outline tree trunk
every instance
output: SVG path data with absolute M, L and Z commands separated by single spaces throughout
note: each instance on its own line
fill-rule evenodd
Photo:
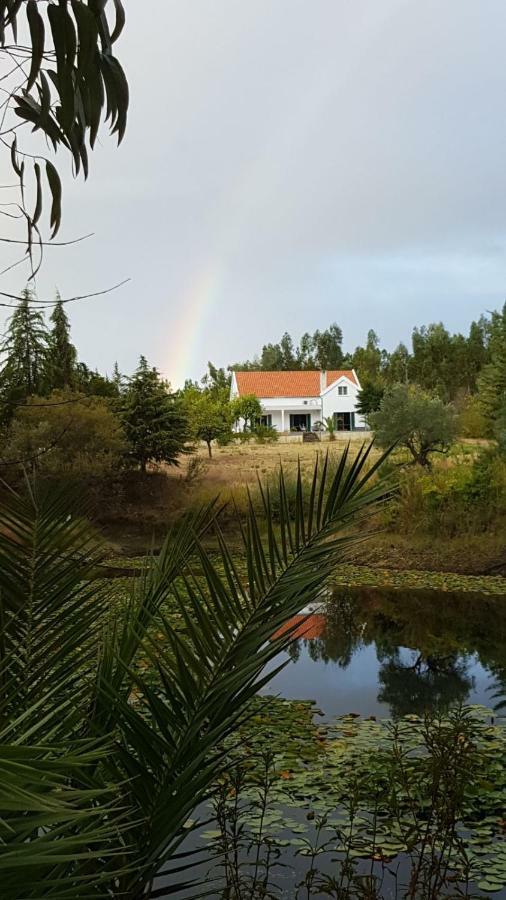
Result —
M 141 459 L 140 464 L 140 469 L 141 473 L 145 474 L 146 473 L 147 461 L 146 459 Z
M 207 443 L 208 451 L 209 458 L 212 458 L 212 451 L 211 442 L 210 440 L 205 443 Z

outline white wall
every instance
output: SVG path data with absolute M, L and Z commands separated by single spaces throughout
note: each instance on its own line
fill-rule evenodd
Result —
M 361 387 L 350 381 L 346 377 L 342 377 L 328 388 L 322 395 L 322 399 L 323 419 L 332 416 L 336 413 L 347 412 L 355 412 L 355 428 L 366 428 L 364 419 L 356 411 L 356 407 L 357 397 Z M 346 396 L 339 395 L 338 386 L 346 386 L 348 390 Z
M 310 413 L 312 427 L 318 422 L 335 413 L 346 412 L 355 412 L 355 428 L 366 428 L 365 420 L 356 412 L 356 401 L 361 386 L 343 377 L 342 377 L 327 389 L 321 397 L 307 398 L 267 398 L 261 399 L 263 413 L 272 415 L 272 426 L 279 431 L 289 432 L 290 426 L 290 413 Z M 231 398 L 238 395 L 235 373 L 232 373 Z M 338 388 L 338 387 L 346 384 L 348 391 L 346 396 L 339 395 Z M 236 426 L 237 430 L 242 430 L 243 425 L 242 421 Z M 282 408 L 284 412 L 284 428 L 283 425 Z

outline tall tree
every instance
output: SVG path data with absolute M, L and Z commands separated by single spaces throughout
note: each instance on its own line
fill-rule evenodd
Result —
M 340 369 L 343 364 L 343 357 L 342 346 L 343 336 L 341 328 L 334 322 L 327 329 L 322 332 L 318 330 L 314 332 L 312 340 L 313 346 L 313 357 L 316 368 L 324 370 L 333 370 Z
M 185 451 L 185 442 L 188 436 L 187 420 L 180 399 L 170 392 L 168 384 L 162 380 L 156 369 L 149 366 L 145 357 L 141 355 L 138 367 L 130 381 L 124 396 L 122 418 L 126 437 L 131 447 L 130 457 L 137 462 L 142 472 L 146 471 L 148 461 L 154 461 L 177 465 L 179 455 Z
M 506 302 L 501 312 L 495 312 L 491 315 L 489 344 L 490 362 L 483 369 L 478 379 L 479 399 L 484 411 L 491 423 L 495 422 L 506 406 Z
M 0 393 L 2 401 L 1 419 L 8 421 L 16 404 L 33 395 L 43 393 L 48 346 L 48 335 L 43 316 L 39 310 L 33 307 L 33 293 L 27 288 L 23 291 L 21 301 L 8 321 L 4 339 L 0 347 L 0 353 L 3 358 L 3 364 L 0 374 Z
M 375 331 L 371 329 L 368 333 L 366 346 L 356 348 L 352 358 L 352 365 L 355 370 L 360 373 L 360 378 L 362 382 L 366 382 L 375 383 L 379 381 L 382 361 L 382 353 L 379 347 L 379 339 Z
M 75 383 L 75 370 L 77 359 L 77 352 L 70 339 L 70 324 L 60 296 L 58 293 L 57 301 L 50 318 L 52 326 L 49 336 L 49 348 L 47 372 L 48 387 L 52 390 L 60 390 L 73 387 Z

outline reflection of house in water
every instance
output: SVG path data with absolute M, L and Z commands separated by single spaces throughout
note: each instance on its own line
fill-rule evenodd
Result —
M 293 638 L 316 639 L 322 637 L 325 631 L 326 623 L 326 616 L 320 613 L 308 614 L 310 615 L 299 614 L 292 617 L 279 628 L 272 637 L 278 638 L 293 628 Z

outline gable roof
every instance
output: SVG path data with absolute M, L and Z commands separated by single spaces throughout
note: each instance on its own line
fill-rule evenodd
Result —
M 322 373 L 318 370 L 276 371 L 264 371 L 252 370 L 250 371 L 235 371 L 235 376 L 239 395 L 253 394 L 260 398 L 295 397 L 319 397 L 321 393 L 321 374 L 324 374 L 324 390 L 343 376 L 356 384 L 356 378 L 353 370 L 335 370 Z

